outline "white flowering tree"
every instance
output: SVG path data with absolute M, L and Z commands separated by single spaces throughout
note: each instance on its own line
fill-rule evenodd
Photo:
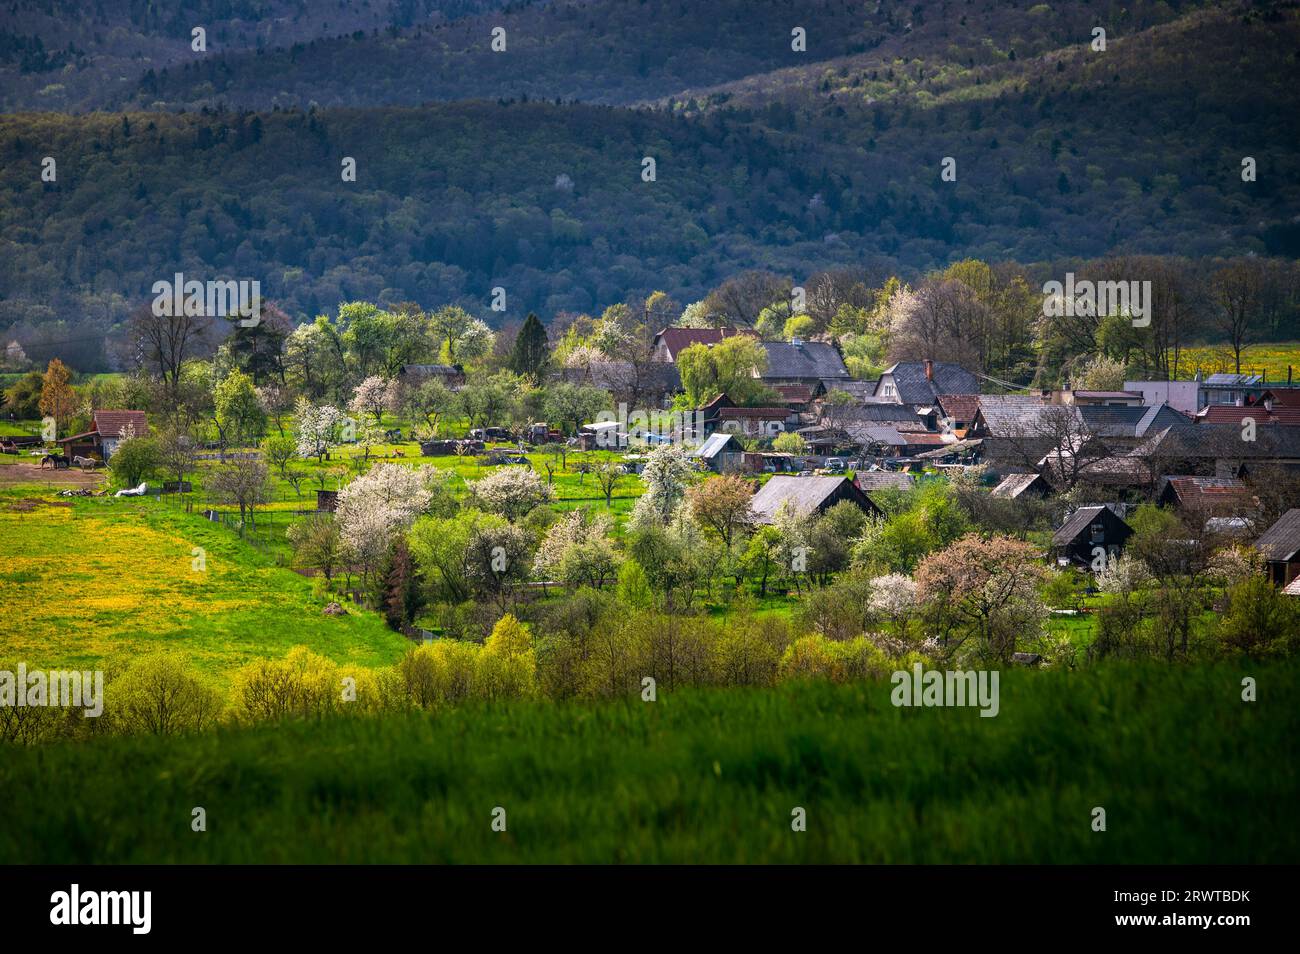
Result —
M 1108 559 L 1102 569 L 1095 574 L 1095 583 L 1101 592 L 1111 595 L 1128 595 L 1144 587 L 1152 581 L 1152 576 L 1145 564 L 1139 558 L 1122 553 L 1112 558 Z
M 531 467 L 514 466 L 499 469 L 483 479 L 469 483 L 472 497 L 484 511 L 501 515 L 513 523 L 520 519 L 537 506 L 555 499 L 554 492 Z
M 870 582 L 870 594 L 867 606 L 875 616 L 890 622 L 902 633 L 908 620 L 914 613 L 918 604 L 917 585 L 908 575 L 893 573 L 872 578 Z
M 652 523 L 661 526 L 668 525 L 685 495 L 692 469 L 684 450 L 676 445 L 662 445 L 650 452 L 641 477 L 646 490 L 638 500 L 632 517 L 634 525 L 643 526 Z
M 295 409 L 294 422 L 294 430 L 298 453 L 302 458 L 315 458 L 321 463 L 337 441 L 337 429 L 343 417 L 337 408 L 331 405 L 314 406 L 305 399 L 300 399 Z
M 575 510 L 561 518 L 548 530 L 534 558 L 534 573 L 543 580 L 559 580 L 571 585 L 601 587 L 606 582 L 616 578 L 620 560 L 609 539 L 612 524 L 608 515 L 600 513 L 592 514 L 585 510 Z
M 440 478 L 436 468 L 425 466 L 413 468 L 395 464 L 381 464 L 346 485 L 339 493 L 335 516 L 345 546 L 350 556 L 363 567 L 363 575 L 368 579 L 371 572 L 381 561 L 395 537 L 409 529 L 418 517 L 428 509 L 433 498 L 435 486 Z
M 382 415 L 390 403 L 391 389 L 390 382 L 377 375 L 372 375 L 361 382 L 354 390 L 352 399 L 349 405 L 350 412 L 358 418 L 364 418 L 367 414 L 372 415 L 376 426 L 382 425 Z

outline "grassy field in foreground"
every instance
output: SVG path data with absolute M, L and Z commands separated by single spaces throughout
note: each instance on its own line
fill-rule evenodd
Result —
M 525 702 L 420 715 L 261 727 L 192 738 L 124 738 L 0 752 L 0 862 L 1039 862 L 1043 863 L 1294 862 L 1300 859 L 1300 826 L 1296 826 L 1299 663 L 1198 668 L 1122 667 L 1071 673 L 1005 672 L 998 717 L 981 719 L 975 709 L 896 709 L 889 703 L 890 683 L 794 685 L 775 690 L 682 691 L 648 703 L 563 704 Z M 1259 702 L 1242 703 L 1239 682 L 1246 673 L 1258 678 Z M 192 807 L 206 808 L 208 831 L 190 829 Z M 807 832 L 791 831 L 791 810 L 807 810 Z M 491 830 L 496 806 L 506 808 L 507 832 Z M 1105 808 L 1107 831 L 1092 831 L 1092 811 Z
M 19 488 L 0 494 L 0 606 L 5 610 L 0 655 L 25 661 L 32 667 L 88 666 L 116 656 L 122 658 L 161 647 L 178 649 L 220 681 L 254 657 L 280 657 L 299 643 L 342 664 L 383 665 L 399 660 L 409 643 L 388 628 L 377 614 L 350 606 L 346 617 L 325 617 L 309 581 L 251 549 L 230 530 L 147 500 L 96 498 L 71 501 L 27 495 Z M 202 549 L 205 569 L 195 570 L 195 547 Z

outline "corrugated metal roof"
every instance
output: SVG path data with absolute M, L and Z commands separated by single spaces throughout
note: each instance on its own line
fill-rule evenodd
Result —
M 1040 480 L 1040 475 L 1033 473 L 1011 474 L 1006 477 L 991 491 L 991 495 L 995 497 L 1013 499 L 1018 497 L 1036 482 Z
M 725 449 L 735 439 L 734 435 L 724 432 L 717 432 L 708 437 L 699 447 L 689 452 L 688 457 L 701 457 L 707 459 L 711 459 Z M 735 449 L 740 450 L 738 443 Z

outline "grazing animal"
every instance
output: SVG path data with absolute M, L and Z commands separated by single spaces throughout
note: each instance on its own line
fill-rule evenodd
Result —
M 394 450 L 392 456 L 395 458 L 402 457 L 406 456 L 402 450 Z
M 98 465 L 98 461 L 94 459 L 77 455 L 73 459 L 73 463 L 80 467 L 83 471 L 96 469 Z
M 68 458 L 61 455 L 47 454 L 41 460 L 40 467 L 44 469 L 48 463 L 55 470 L 62 469 L 66 469 L 70 466 L 70 462 Z

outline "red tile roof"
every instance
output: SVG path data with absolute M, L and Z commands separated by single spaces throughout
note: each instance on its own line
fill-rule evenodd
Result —
M 1271 411 L 1262 406 L 1210 405 L 1200 411 L 1197 415 L 1198 422 L 1214 424 L 1239 424 L 1247 418 L 1255 420 L 1257 424 L 1265 424 L 1300 425 L 1300 407 L 1290 406 L 1280 406 L 1275 404 Z
M 1249 507 L 1255 503 L 1255 498 L 1244 483 L 1239 478 L 1217 478 L 1194 476 L 1175 476 L 1167 478 L 1181 506 L 1197 510 L 1228 507 Z
M 656 337 L 664 343 L 674 361 L 682 349 L 694 344 L 705 344 L 711 346 L 720 342 L 723 338 L 744 334 L 756 337 L 753 332 L 733 327 L 699 329 L 670 327 L 662 330 Z
M 812 395 L 811 388 L 806 385 L 778 385 L 774 389 L 784 401 L 792 403 L 808 403 L 811 399 Z
M 944 436 L 936 433 L 906 432 L 899 431 L 909 445 L 915 445 L 940 446 L 950 442 L 944 440 Z
M 1265 400 L 1271 399 L 1275 407 L 1300 407 L 1300 387 L 1270 387 L 1258 397 L 1247 398 L 1251 404 L 1262 405 Z
M 945 416 L 959 422 L 972 422 L 979 407 L 979 394 L 958 394 L 956 395 L 940 395 L 938 399 L 939 406 Z
M 100 410 L 93 413 L 94 431 L 98 432 L 101 438 L 116 438 L 120 436 L 123 428 L 129 426 L 133 427 L 135 436 L 148 436 L 149 430 L 145 412 L 134 410 Z

